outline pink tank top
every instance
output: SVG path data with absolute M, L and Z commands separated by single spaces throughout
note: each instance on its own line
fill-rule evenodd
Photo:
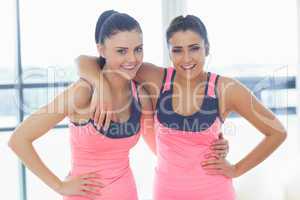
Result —
M 137 92 L 136 84 L 132 81 L 131 86 L 133 97 L 131 105 L 131 114 L 129 120 L 123 123 L 112 122 L 107 132 L 104 132 L 102 129 L 98 130 L 92 120 L 82 124 L 71 122 L 69 126 L 72 160 L 70 176 L 76 176 L 91 172 L 97 172 L 101 177 L 101 182 L 106 186 L 100 190 L 102 195 L 95 200 L 137 200 L 137 192 L 135 183 L 129 163 L 129 151 L 137 142 L 140 136 L 140 131 L 141 127 L 140 120 L 141 116 L 140 107 L 140 103 Z M 78 196 L 71 197 L 64 197 L 65 200 L 89 200 L 86 198 Z
M 218 103 L 215 86 L 218 80 L 219 76 L 212 73 L 208 73 L 208 78 L 205 89 L 205 95 L 199 111 L 189 116 L 183 116 L 173 111 L 172 101 L 173 83 L 176 72 L 173 67 L 165 70 L 165 76 L 159 99 L 158 98 L 155 119 L 155 126 L 157 141 L 157 158 L 158 162 L 156 168 L 154 188 L 154 200 L 199 200 L 203 199 L 208 200 L 231 200 L 235 199 L 234 190 L 232 184 L 232 180 L 223 176 L 217 175 L 207 175 L 201 166 L 201 162 L 205 159 L 204 155 L 210 152 L 209 145 L 218 138 L 222 124 L 219 114 Z

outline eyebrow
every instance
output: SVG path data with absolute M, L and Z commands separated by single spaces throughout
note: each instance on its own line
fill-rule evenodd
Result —
M 202 46 L 198 43 L 193 43 L 195 44 L 188 45 L 189 48 L 195 46 Z M 172 48 L 182 48 L 182 46 L 175 46 Z
M 130 49 L 127 47 L 117 47 L 115 48 L 124 49 Z M 142 44 L 139 45 L 134 48 L 142 47 L 144 45 Z

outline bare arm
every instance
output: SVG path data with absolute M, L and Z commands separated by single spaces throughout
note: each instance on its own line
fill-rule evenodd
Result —
M 108 84 L 104 77 L 98 64 L 97 61 L 98 58 L 93 56 L 88 56 L 82 55 L 75 59 L 77 67 L 79 77 L 81 77 L 85 79 L 95 86 L 99 86 L 102 84 Z M 157 66 L 153 64 L 144 62 L 138 71 L 136 77 L 133 79 L 142 84 L 147 83 L 154 84 L 159 86 L 162 80 L 163 76 L 163 68 Z M 104 85 L 105 88 L 108 85 Z
M 9 145 L 11 148 L 28 168 L 45 183 L 51 188 L 55 191 L 61 194 L 67 194 L 75 191 L 65 191 L 74 189 L 76 186 L 74 182 L 65 184 L 45 165 L 37 153 L 33 146 L 33 142 L 45 134 L 58 123 L 62 120 L 67 116 L 72 116 L 75 112 L 75 107 L 79 108 L 88 101 L 89 101 L 88 96 L 78 95 L 78 87 L 84 87 L 83 82 L 79 82 L 71 86 L 46 105 L 42 107 L 37 111 L 32 114 L 17 127 L 14 131 L 9 141 Z M 85 195 L 86 193 L 78 190 L 78 195 Z M 85 85 L 85 89 L 90 87 Z M 90 191 L 92 189 L 85 188 Z M 91 91 L 87 92 L 91 94 Z M 86 99 L 84 102 L 84 97 Z
M 222 101 L 226 103 L 223 107 L 224 113 L 236 112 L 246 119 L 255 127 L 265 136 L 263 140 L 247 155 L 237 163 L 234 165 L 235 169 L 235 173 L 234 176 L 239 176 L 245 173 L 251 169 L 256 166 L 264 160 L 273 152 L 274 152 L 285 139 L 287 135 L 286 131 L 281 123 L 272 112 L 263 105 L 247 88 L 237 81 L 227 78 L 221 78 L 223 86 L 222 91 Z
M 91 107 L 91 112 L 95 114 L 93 114 L 93 118 L 95 122 L 99 126 L 103 126 L 107 128 L 113 116 L 112 112 L 112 102 L 110 86 L 108 82 L 103 75 L 99 66 L 97 62 L 97 57 L 88 56 L 80 55 L 76 60 L 78 75 L 89 82 L 95 90 L 92 98 Z M 164 69 L 150 63 L 143 63 L 136 75 L 135 80 L 137 81 L 146 89 L 150 96 L 153 104 L 155 106 L 157 98 L 159 94 L 164 73 L 163 74 L 163 70 Z M 99 91 L 103 91 L 101 95 Z
M 247 156 L 236 164 L 238 174 L 243 174 L 260 163 L 268 157 L 286 138 L 287 134 L 282 124 L 271 111 L 264 106 L 249 90 L 238 82 L 235 81 L 231 83 L 235 84 L 232 89 L 233 90 L 229 89 L 229 98 L 230 105 L 232 110 L 238 113 L 247 120 L 262 133 L 265 137 Z
M 151 100 L 148 93 L 145 89 L 140 86 L 139 89 L 139 96 L 141 101 L 142 107 L 141 126 L 141 133 L 146 143 L 152 152 L 156 155 L 156 140 L 154 126 L 154 120 L 153 116 L 154 112 L 153 112 Z
M 106 79 L 103 75 L 99 66 L 97 62 L 98 57 L 86 56 L 82 56 L 77 57 L 75 61 L 77 68 L 79 77 L 89 83 L 94 90 L 91 102 L 90 109 L 91 114 L 92 112 L 92 117 L 95 123 L 99 127 L 103 127 L 105 130 L 108 129 L 110 123 L 113 116 L 112 111 L 112 101 L 110 85 Z

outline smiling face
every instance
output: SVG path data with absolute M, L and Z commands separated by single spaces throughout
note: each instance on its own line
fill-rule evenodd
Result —
M 135 30 L 131 31 L 125 31 L 119 32 L 115 34 L 110 37 L 105 39 L 104 44 L 98 44 L 98 50 L 101 56 L 105 58 L 106 60 L 105 68 L 112 72 L 116 73 L 129 80 L 133 79 L 136 75 L 136 73 L 141 65 L 143 61 L 143 40 L 142 33 L 138 31 Z
M 192 79 L 200 75 L 203 71 L 204 66 L 206 57 L 206 50 L 205 46 L 206 46 L 205 42 L 198 33 L 190 30 L 180 31 L 174 33 L 168 42 L 169 46 L 170 56 L 177 73 L 181 76 L 187 79 Z

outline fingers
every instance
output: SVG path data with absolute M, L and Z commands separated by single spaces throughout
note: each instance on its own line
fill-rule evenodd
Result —
M 218 158 L 218 159 L 222 159 L 226 158 L 227 154 L 227 152 L 217 152 L 216 154 Z
M 104 129 L 105 131 L 108 130 L 109 126 L 111 121 L 112 115 L 110 111 L 109 110 L 106 114 L 105 122 L 104 125 Z
M 228 142 L 224 137 L 222 132 L 221 131 L 218 137 L 219 138 L 215 140 L 213 144 L 223 144 L 228 145 Z
M 208 175 L 223 175 L 223 171 L 221 170 L 207 170 L 206 173 Z
M 84 180 L 82 183 L 86 185 L 90 185 L 102 188 L 104 187 L 104 184 L 100 182 L 92 180 Z
M 223 154 L 227 154 L 227 152 L 228 154 L 227 149 L 222 149 L 220 150 L 214 150 L 213 153 L 219 155 Z
M 220 144 L 216 144 L 218 145 L 213 145 L 211 146 L 211 150 L 226 150 L 227 151 L 228 150 L 228 146 L 226 145 Z
M 227 154 L 220 152 L 222 153 L 213 153 L 215 152 L 207 154 L 206 153 L 205 157 L 207 160 L 210 159 L 218 159 L 216 160 L 221 159 L 222 159 L 226 157 Z
M 94 200 L 97 198 L 95 197 L 102 195 L 100 194 L 101 195 L 91 193 L 91 192 L 83 190 L 82 190 L 77 194 L 80 195 L 89 199 Z
M 78 191 L 78 195 L 88 198 L 92 200 L 96 199 L 95 198 L 95 197 L 89 195 L 89 193 L 83 190 L 79 192 Z
M 206 160 L 211 159 L 220 159 L 221 157 L 221 156 L 213 152 L 209 153 L 204 155 L 204 156 Z
M 225 139 L 216 139 L 212 144 L 212 146 L 219 145 L 224 145 L 228 146 L 228 141 Z
M 97 129 L 100 129 L 100 127 L 103 127 L 104 130 L 108 130 L 110 123 L 112 119 L 112 113 L 110 108 L 108 107 L 103 106 L 102 108 L 99 106 L 97 106 L 94 116 L 94 123 L 97 127 Z
M 102 177 L 100 175 L 95 172 L 92 172 L 90 173 L 85 174 L 79 177 L 83 178 L 81 179 L 99 179 Z
M 217 157 L 220 157 L 225 158 L 227 155 L 228 154 L 228 150 L 226 146 L 218 146 L 212 149 L 213 150 L 213 154 L 217 155 Z
M 220 164 L 217 164 L 213 165 L 203 166 L 203 169 L 208 171 L 211 170 L 219 170 L 223 169 L 221 165 Z
M 220 159 L 211 158 L 213 159 L 211 159 L 205 160 L 201 162 L 202 167 L 209 165 L 213 165 L 222 163 L 224 161 Z
M 97 107 L 97 103 L 92 100 L 90 106 L 91 119 L 95 120 L 94 119 L 95 114 Z
M 95 172 L 90 172 L 92 173 L 83 174 L 85 175 L 80 176 L 81 180 L 80 187 L 80 195 L 87 197 L 90 199 L 95 199 L 96 197 L 101 195 L 100 189 L 104 187 L 104 184 L 98 181 L 92 180 L 90 179 L 99 179 L 100 177 L 100 175 Z
M 94 112 L 93 121 L 94 119 L 94 124 L 97 125 L 100 117 L 100 114 L 101 110 L 99 106 L 96 106 L 95 110 L 92 112 Z
M 213 152 L 213 153 L 218 155 L 218 157 L 220 157 L 225 158 L 227 155 L 229 151 L 229 145 L 227 140 L 223 138 L 223 134 L 221 133 L 220 132 L 219 139 L 214 141 L 214 142 L 210 147 L 210 148 Z
M 105 119 L 106 113 L 106 112 L 105 108 L 102 107 L 99 112 L 100 114 L 97 122 L 95 122 L 96 125 L 98 129 L 103 126 L 103 123 Z
M 100 194 L 101 196 L 100 190 L 95 187 L 86 185 L 82 185 L 81 187 L 81 191 L 82 190 L 86 192 L 92 193 L 99 196 Z
M 213 162 L 206 164 L 202 164 L 202 168 L 207 171 L 214 170 L 223 170 L 224 168 L 224 163 L 220 162 Z

